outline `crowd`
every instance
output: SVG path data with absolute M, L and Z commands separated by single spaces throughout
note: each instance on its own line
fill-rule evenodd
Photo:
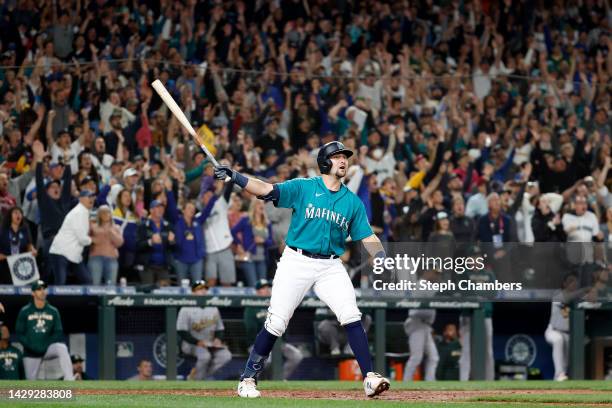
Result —
M 276 182 L 318 174 L 315 157 L 321 144 L 338 139 L 355 152 L 345 182 L 362 200 L 374 230 L 385 242 L 479 242 L 501 245 L 511 242 L 600 242 L 606 250 L 585 254 L 577 263 L 600 272 L 612 253 L 611 135 L 612 13 L 609 0 L 531 2 L 519 0 L 447 1 L 426 0 L 337 2 L 296 0 L 151 2 L 60 0 L 53 2 L 6 2 L 1 5 L 0 82 L 0 283 L 12 283 L 7 257 L 28 252 L 37 258 L 42 279 L 53 284 L 116 284 L 121 277 L 132 283 L 161 286 L 205 279 L 208 286 L 254 286 L 258 280 L 274 277 L 271 266 L 282 249 L 291 213 L 260 201 L 213 177 L 213 166 L 149 86 L 155 78 L 164 83 L 219 161 L 250 175 Z M 588 278 L 606 287 L 608 271 Z

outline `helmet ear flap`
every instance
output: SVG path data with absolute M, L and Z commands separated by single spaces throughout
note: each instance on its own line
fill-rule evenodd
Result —
M 329 174 L 329 173 L 331 170 L 333 163 L 332 165 L 331 159 L 327 158 L 326 157 L 322 164 L 321 162 L 320 168 L 320 172 L 323 174 Z
M 331 170 L 332 165 L 331 160 L 323 155 L 317 158 L 317 163 L 321 174 L 328 174 Z

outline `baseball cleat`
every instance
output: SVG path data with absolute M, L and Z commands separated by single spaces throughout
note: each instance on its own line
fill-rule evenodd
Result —
M 340 348 L 339 347 L 335 347 L 330 350 L 330 354 L 333 356 L 336 356 L 341 354 Z
M 389 380 L 385 378 L 381 375 L 377 373 L 373 372 L 368 372 L 366 377 L 364 380 L 364 389 L 367 397 L 374 397 L 388 390 L 390 386 Z
M 560 373 L 555 380 L 560 382 L 565 381 L 566 381 L 570 378 L 564 373 Z
M 257 398 L 261 396 L 261 394 L 256 388 L 256 383 L 254 378 L 245 378 L 239 383 L 238 387 L 237 392 L 240 397 L 247 398 Z

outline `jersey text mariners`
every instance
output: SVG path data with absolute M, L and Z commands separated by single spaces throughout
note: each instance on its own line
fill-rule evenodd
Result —
M 339 190 L 335 192 L 328 190 L 321 177 L 295 179 L 277 184 L 280 196 L 276 207 L 291 208 L 293 212 L 291 222 L 286 240 L 287 245 L 310 252 L 323 255 L 342 255 L 345 250 L 345 241 L 349 235 L 353 241 L 361 240 L 373 234 L 368 221 L 364 205 L 358 197 L 342 184 Z

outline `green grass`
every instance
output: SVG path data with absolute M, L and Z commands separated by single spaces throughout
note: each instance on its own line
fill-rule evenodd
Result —
M 538 389 L 577 389 L 603 391 L 612 391 L 612 381 L 567 381 L 563 382 L 543 381 L 472 381 L 468 382 L 450 381 L 426 382 L 392 382 L 392 390 L 462 390 L 523 389 L 527 390 Z M 68 383 L 61 381 L 0 381 L 0 389 L 13 388 L 65 388 L 88 389 L 158 389 L 162 390 L 175 389 L 234 389 L 237 385 L 237 381 L 210 381 L 206 382 L 174 381 L 154 381 L 150 382 L 128 381 L 85 381 Z M 294 389 L 307 390 L 349 390 L 362 388 L 362 382 L 340 381 L 271 381 L 261 380 L 259 384 L 259 389 L 286 390 Z
M 248 400 L 226 397 L 204 398 L 178 396 L 166 397 L 144 396 L 125 398 L 117 396 L 93 396 L 80 398 L 72 402 L 38 403 L 28 403 L 2 404 L 3 407 L 23 407 L 30 406 L 35 407 L 40 406 L 56 408 L 85 407 L 114 407 L 161 408 L 170 406 L 184 408 L 205 408 L 210 407 L 219 408 L 282 408 L 286 407 L 297 408 L 371 408 L 375 407 L 390 408 L 432 408 L 441 407 L 441 403 L 418 403 L 375 401 L 304 400 L 300 401 L 285 399 L 266 399 Z M 454 408 L 500 408 L 500 403 L 472 402 L 459 403 L 455 402 L 447 402 L 443 405 L 450 405 Z M 534 404 L 520 404 L 520 408 L 542 408 L 544 405 Z M 553 407 L 555 405 L 546 405 L 546 408 Z M 558 407 L 568 408 L 567 404 Z M 579 407 L 581 405 L 572 405 L 572 408 Z
M 424 382 L 410 383 L 392 382 L 392 390 L 440 391 L 479 390 L 492 392 L 492 396 L 479 396 L 460 401 L 430 402 L 368 400 L 346 400 L 262 398 L 257 400 L 246 400 L 235 397 L 208 397 L 185 395 L 140 394 L 118 395 L 80 395 L 69 401 L 17 402 L 0 399 L 0 406 L 5 407 L 43 406 L 48 407 L 153 407 L 157 408 L 172 407 L 272 408 L 283 407 L 300 408 L 304 407 L 345 408 L 377 407 L 390 408 L 400 407 L 421 408 L 431 408 L 449 405 L 455 407 L 480 408 L 516 406 L 524 408 L 563 407 L 580 407 L 584 404 L 602 404 L 602 406 L 612 406 L 612 382 L 600 381 L 569 381 L 561 383 L 549 381 L 529 381 L 479 382 Z M 139 382 L 115 381 L 98 381 L 69 383 L 54 381 L 0 381 L 0 389 L 56 389 L 60 388 L 114 390 L 185 390 L 204 389 L 233 390 L 237 385 L 235 381 L 201 382 L 171 381 Z M 259 388 L 265 394 L 265 390 L 320 390 L 323 398 L 326 392 L 337 390 L 362 390 L 361 382 L 315 381 L 261 381 Z M 510 390 L 594 390 L 597 394 L 567 394 L 495 395 L 494 390 Z
M 469 399 L 469 401 L 500 402 L 513 402 L 546 403 L 571 403 L 594 404 L 610 404 L 612 407 L 612 393 L 602 393 L 600 394 L 557 394 L 535 395 L 498 395 L 474 397 Z

